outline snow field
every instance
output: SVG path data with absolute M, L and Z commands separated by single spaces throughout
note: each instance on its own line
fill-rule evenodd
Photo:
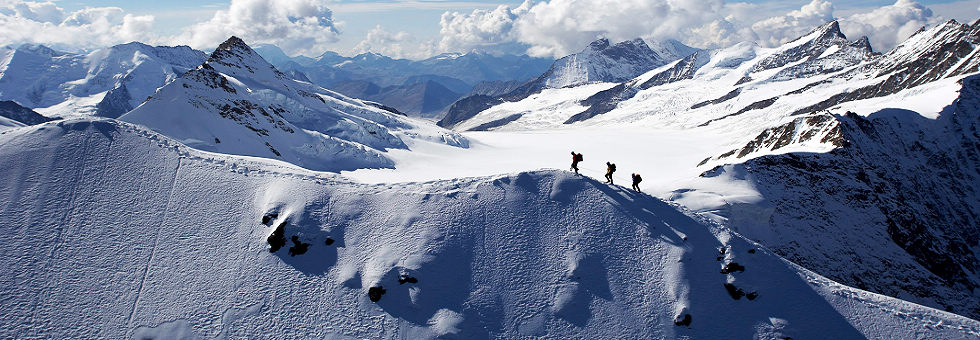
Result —
M 749 338 L 818 334 L 843 338 L 885 338 L 900 332 L 928 337 L 967 338 L 980 334 L 978 322 L 889 298 L 838 286 L 787 262 L 717 225 L 696 219 L 657 199 L 562 171 L 543 171 L 417 183 L 360 184 L 267 161 L 198 152 L 137 126 L 110 120 L 74 120 L 0 132 L 0 161 L 10 167 L 0 174 L 0 202 L 4 202 L 0 241 L 8 252 L 0 260 L 7 271 L 0 275 L 4 309 L 2 337 L 109 337 L 192 334 L 198 337 L 329 338 L 456 337 Z M 287 246 L 270 254 L 268 238 L 282 224 Z M 376 286 L 386 290 L 377 302 L 369 301 L 368 292 Z M 692 315 L 690 326 L 675 326 L 681 312 Z M 743 267 L 723 275 L 731 262 Z

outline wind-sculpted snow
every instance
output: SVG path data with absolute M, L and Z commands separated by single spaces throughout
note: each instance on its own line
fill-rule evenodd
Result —
M 0 244 L 5 250 L 0 277 L 1 338 L 109 338 L 194 336 L 204 338 L 498 338 L 532 337 L 555 338 L 805 338 L 813 336 L 840 338 L 971 338 L 980 336 L 980 323 L 952 314 L 841 286 L 792 264 L 724 228 L 696 219 L 657 199 L 560 171 L 538 171 L 499 176 L 421 183 L 365 185 L 268 161 L 200 152 L 139 126 L 111 120 L 72 120 L 0 131 L 0 203 Z
M 13 100 L 27 107 L 36 109 L 48 116 L 62 117 L 94 114 L 114 118 L 134 108 L 158 88 L 174 80 L 181 74 L 203 62 L 205 57 L 204 53 L 185 46 L 176 47 L 150 46 L 135 42 L 97 50 L 87 54 L 79 54 L 58 52 L 40 45 L 25 45 L 4 55 L 4 60 L 0 62 L 0 99 Z
M 346 97 L 311 84 L 290 78 L 269 64 L 240 39 L 232 37 L 211 54 L 207 62 L 188 72 L 176 81 L 162 88 L 153 97 L 119 119 L 144 125 L 198 149 L 232 154 L 281 159 L 312 170 L 331 171 L 392 167 L 394 163 L 383 154 L 390 149 L 407 149 L 406 139 L 427 140 L 464 148 L 469 144 L 462 136 L 422 121 L 411 119 L 388 111 L 376 104 Z

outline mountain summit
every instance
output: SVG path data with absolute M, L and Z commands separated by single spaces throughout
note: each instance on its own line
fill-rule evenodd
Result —
M 652 49 L 643 39 L 638 38 L 613 44 L 604 37 L 591 43 L 581 52 L 564 57 L 554 62 L 548 71 L 536 78 L 503 95 L 497 96 L 476 95 L 461 99 L 452 105 L 443 119 L 439 121 L 439 126 L 452 127 L 476 115 L 481 111 L 503 102 L 519 101 L 545 89 L 570 87 L 595 82 L 621 82 L 629 80 L 651 70 L 682 58 L 689 57 L 699 51 L 674 40 L 670 40 L 655 44 L 656 50 Z
M 120 119 L 142 124 L 198 149 L 224 153 L 280 159 L 312 170 L 331 171 L 391 167 L 394 163 L 382 153 L 390 149 L 408 149 L 402 138 L 425 139 L 456 146 L 467 146 L 466 141 L 461 136 L 421 121 L 413 120 L 385 110 L 378 104 L 350 98 L 305 82 L 290 78 L 267 62 L 238 37 L 231 37 L 217 48 L 204 63 L 158 91 L 144 103 Z
M 593 42 L 581 52 L 564 57 L 556 61 L 552 66 L 537 82 L 541 84 L 543 88 L 558 88 L 578 85 L 590 82 L 620 82 L 628 80 L 650 70 L 694 52 L 695 49 L 685 46 L 675 41 L 663 45 L 659 53 L 655 51 L 640 38 L 625 41 L 612 45 L 608 39 L 602 38 Z

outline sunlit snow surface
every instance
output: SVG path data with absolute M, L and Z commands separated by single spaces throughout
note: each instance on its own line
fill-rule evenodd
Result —
M 693 194 L 678 202 L 695 211 L 711 210 L 727 203 L 751 203 L 760 198 L 748 182 L 740 178 L 725 177 L 708 179 L 697 178 L 702 173 L 722 163 L 711 162 L 698 166 L 705 159 L 740 147 L 773 124 L 761 125 L 754 119 L 747 119 L 691 128 L 659 127 L 653 124 L 631 123 L 612 123 L 601 126 L 567 127 L 559 129 L 542 128 L 534 125 L 521 129 L 508 129 L 489 132 L 462 132 L 472 142 L 469 150 L 421 141 L 411 141 L 410 150 L 391 150 L 386 154 L 396 162 L 395 169 L 362 169 L 342 174 L 358 181 L 369 183 L 411 182 L 449 179 L 468 176 L 481 176 L 538 169 L 570 169 L 572 151 L 583 153 L 585 161 L 579 165 L 583 175 L 603 179 L 608 161 L 616 164 L 615 183 L 630 187 L 632 173 L 640 173 L 644 179 L 640 186 L 644 192 L 665 199 L 671 199 L 673 191 L 680 189 L 692 190 Z M 852 111 L 867 116 L 884 108 L 908 109 L 932 120 L 959 95 L 959 78 L 938 81 L 889 96 L 845 103 L 836 112 Z M 551 115 L 549 108 L 560 100 L 552 99 L 558 92 L 570 96 L 580 96 L 574 89 L 549 90 L 518 103 L 505 103 L 491 110 L 526 110 L 537 115 Z M 795 152 L 828 152 L 834 146 L 818 144 L 791 145 L 773 152 L 752 154 L 753 158 L 769 154 Z M 581 86 L 587 92 L 609 87 L 603 84 Z M 547 117 L 544 124 L 567 118 Z M 524 102 L 531 107 L 517 109 Z
M 803 338 L 816 334 L 838 338 L 970 338 L 980 335 L 979 322 L 941 311 L 838 285 L 786 261 L 724 228 L 686 214 L 654 198 L 563 171 L 537 171 L 417 183 L 362 184 L 273 161 L 199 152 L 145 128 L 116 121 L 81 119 L 0 131 L 0 202 L 4 202 L 0 238 L 5 250 L 0 281 L 4 318 L 0 318 L 0 338 L 246 337 L 251 338 L 430 338 L 440 336 L 464 338 L 516 337 L 657 338 Z M 282 224 L 286 237 L 310 245 L 305 253 L 289 254 L 296 242 L 270 254 L 267 238 Z M 368 299 L 372 286 L 387 290 L 376 303 Z M 745 268 L 726 274 L 719 271 L 730 262 Z M 734 299 L 725 287 L 727 282 L 736 293 L 750 295 Z M 686 314 L 692 316 L 690 326 L 676 326 Z M 417 282 L 398 283 L 407 276 Z

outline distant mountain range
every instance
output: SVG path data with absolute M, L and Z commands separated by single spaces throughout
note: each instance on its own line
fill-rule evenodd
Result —
M 547 69 L 554 60 L 526 56 L 496 55 L 478 52 L 444 54 L 421 60 L 394 59 L 375 53 L 364 53 L 348 58 L 332 52 L 327 52 L 316 58 L 302 57 L 289 57 L 274 45 L 259 45 L 256 51 L 283 71 L 301 73 L 308 79 L 318 85 L 336 90 L 351 97 L 375 100 L 410 115 L 434 118 L 440 116 L 448 105 L 483 82 L 522 81 L 538 76 Z
M 445 117 L 439 122 L 440 126 L 451 127 L 474 116 L 481 111 L 505 101 L 518 101 L 545 89 L 569 87 L 594 82 L 620 82 L 628 80 L 655 68 L 684 57 L 696 52 L 698 50 L 673 40 L 655 44 L 652 49 L 643 39 L 636 39 L 613 44 L 607 39 L 600 39 L 593 42 L 581 52 L 564 57 L 554 62 L 545 73 L 505 93 L 477 94 L 461 99 L 450 107 Z
M 151 46 L 135 42 L 97 50 L 86 54 L 60 52 L 40 45 L 23 45 L 15 49 L 7 48 L 0 50 L 0 100 L 10 100 L 50 117 L 61 117 L 85 115 L 94 115 L 106 117 L 117 117 L 137 106 L 160 87 L 174 80 L 187 71 L 201 64 L 207 56 L 203 53 L 185 46 L 177 47 Z
M 204 61 L 206 54 L 184 46 L 178 47 L 151 46 L 135 42 L 82 54 L 56 51 L 44 46 L 27 44 L 16 48 L 0 48 L 0 100 L 10 100 L 50 117 L 93 115 L 116 118 L 136 107 L 155 91 Z M 373 100 L 410 115 L 434 118 L 442 115 L 448 105 L 477 86 L 485 87 L 482 83 L 521 81 L 537 76 L 547 69 L 553 60 L 509 55 L 497 56 L 483 53 L 445 54 L 423 60 L 394 59 L 374 53 L 367 53 L 351 57 L 344 57 L 330 51 L 316 58 L 288 56 L 274 45 L 261 45 L 255 50 L 292 79 L 312 82 L 325 88 L 335 88 L 349 97 Z
M 467 147 L 466 140 L 457 134 L 439 128 L 431 124 L 408 118 L 377 103 L 350 98 L 307 82 L 296 80 L 277 70 L 240 39 L 233 37 L 217 48 L 204 63 L 163 87 L 135 109 L 121 116 L 120 120 L 141 124 L 167 135 L 195 148 L 208 151 L 279 159 L 314 170 L 329 171 L 391 167 L 394 163 L 381 153 L 390 149 L 408 149 L 405 141 L 400 137 L 431 140 L 455 146 Z

